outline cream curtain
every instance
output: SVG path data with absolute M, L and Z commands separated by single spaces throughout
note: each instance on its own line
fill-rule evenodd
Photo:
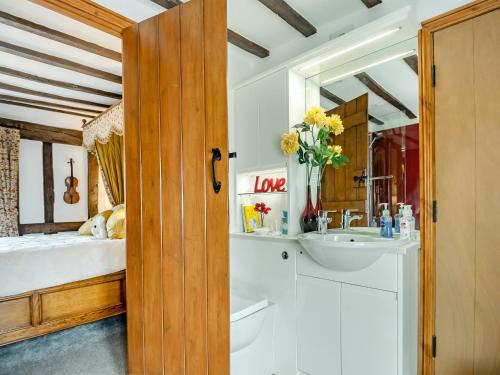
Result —
M 113 206 L 124 203 L 123 160 L 123 136 L 118 135 L 115 133 L 110 133 L 107 144 L 96 141 L 95 145 L 96 149 L 101 173 L 108 197 Z
M 19 154 L 20 134 L 18 129 L 0 128 L 0 237 L 13 236 L 18 236 L 18 184 L 19 162 Z

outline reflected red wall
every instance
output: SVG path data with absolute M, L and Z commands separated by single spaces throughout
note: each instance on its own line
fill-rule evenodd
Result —
M 378 133 L 384 136 L 373 143 L 372 177 L 387 176 L 393 176 L 393 178 L 373 181 L 372 197 L 373 209 L 377 217 L 380 217 L 381 211 L 378 203 L 389 203 L 391 215 L 394 215 L 398 209 L 397 203 L 400 202 L 412 205 L 413 210 L 416 221 L 416 228 L 419 229 L 420 209 L 419 166 L 419 137 L 418 124 L 397 128 L 391 129 Z

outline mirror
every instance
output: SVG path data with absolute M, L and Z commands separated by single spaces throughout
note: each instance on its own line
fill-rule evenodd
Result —
M 388 203 L 391 216 L 398 212 L 398 203 L 411 204 L 416 220 L 416 227 L 419 228 L 419 117 L 417 38 L 413 37 L 355 58 L 348 61 L 340 61 L 336 65 L 334 60 L 322 61 L 314 66 L 315 72 L 306 78 L 306 109 L 318 104 L 330 114 L 338 114 L 344 122 L 345 132 L 331 140 L 333 144 L 342 146 L 344 154 L 349 157 L 350 163 L 345 167 L 335 171 L 331 168 L 322 178 L 322 199 L 329 209 L 349 209 L 365 213 L 363 219 L 356 224 L 360 226 L 378 226 L 382 203 Z

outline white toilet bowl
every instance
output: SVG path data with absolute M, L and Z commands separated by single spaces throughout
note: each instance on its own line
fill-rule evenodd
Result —
M 231 362 L 231 375 L 269 375 L 272 373 L 273 351 L 274 311 L 274 305 L 265 299 L 258 301 L 253 300 L 239 296 L 231 292 L 230 338 Z

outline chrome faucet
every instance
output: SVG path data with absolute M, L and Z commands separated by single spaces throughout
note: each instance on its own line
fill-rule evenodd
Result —
M 328 213 L 334 213 L 338 211 L 336 210 L 320 210 L 319 212 L 318 225 L 318 232 L 321 234 L 327 234 L 328 228 L 328 224 L 329 224 L 333 221 L 332 218 L 328 218 Z
M 342 211 L 342 215 L 341 228 L 345 230 L 349 230 L 350 228 L 351 222 L 355 220 L 361 220 L 363 217 L 363 215 L 357 215 L 351 216 L 351 211 L 354 211 L 352 210 L 348 209 Z

